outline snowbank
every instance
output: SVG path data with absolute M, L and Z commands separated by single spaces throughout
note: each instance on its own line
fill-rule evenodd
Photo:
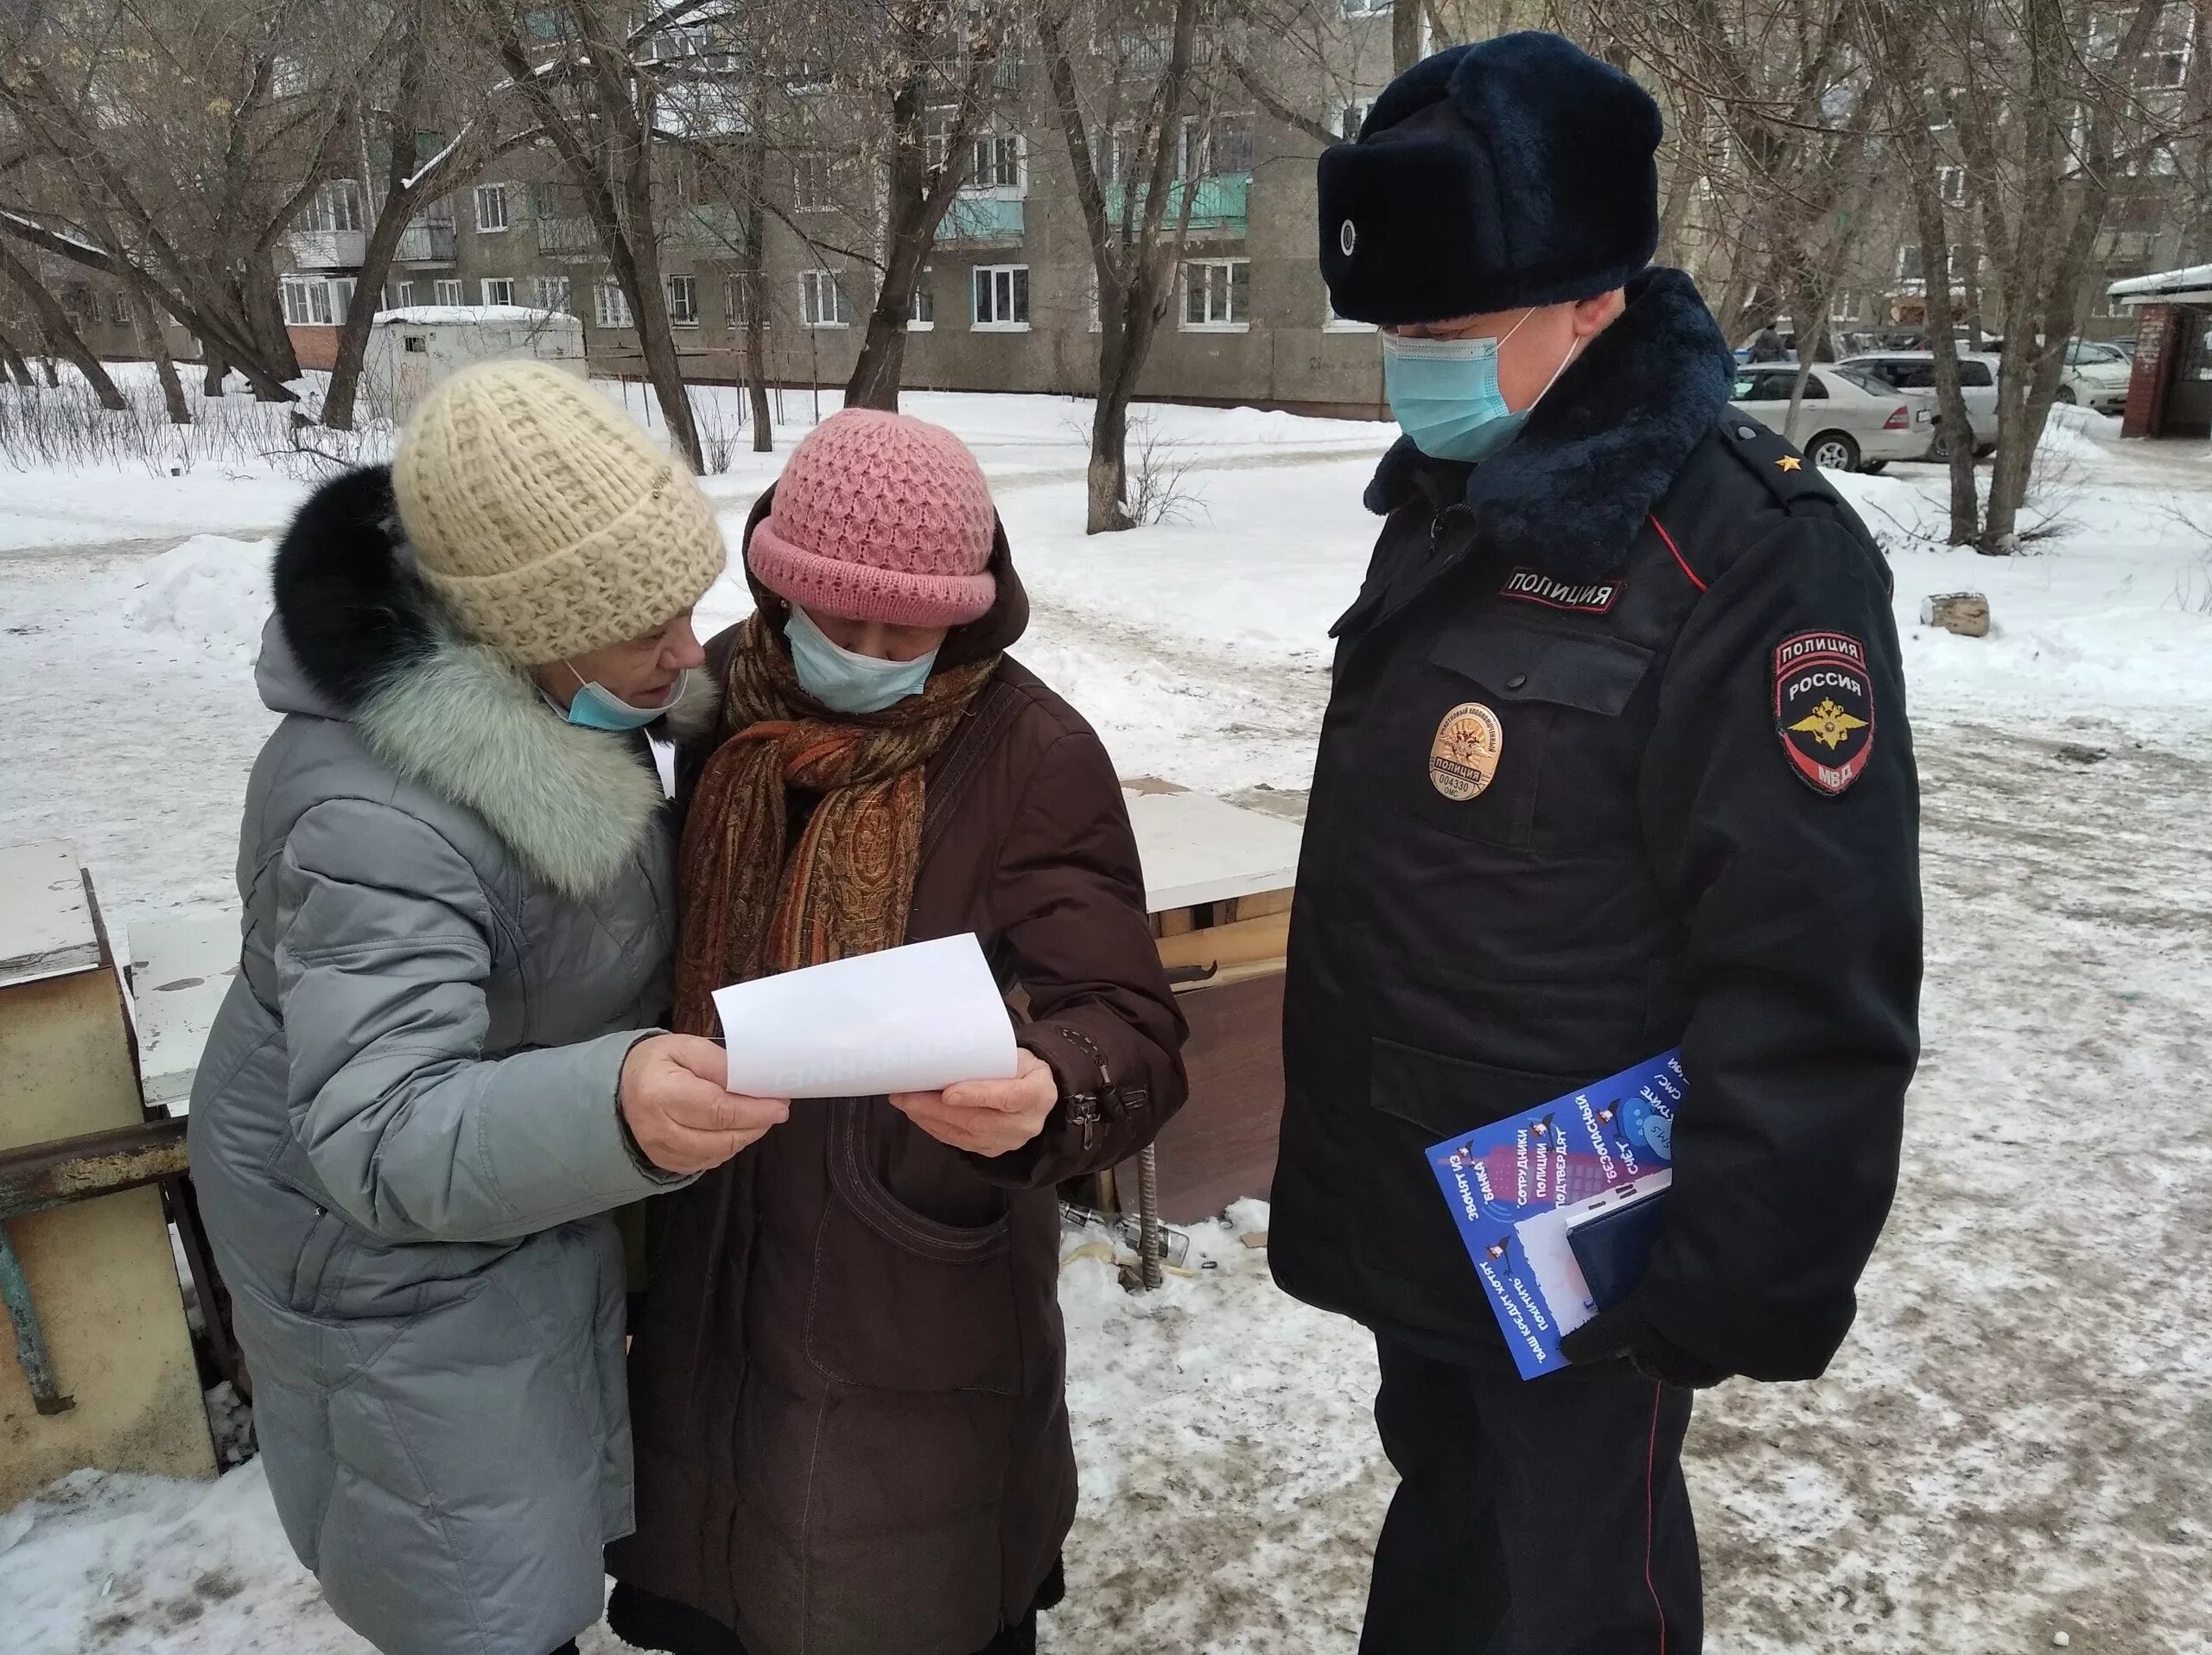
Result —
M 239 541 L 215 535 L 197 535 L 153 560 L 136 579 L 122 614 L 129 626 L 156 637 L 178 640 L 222 659 L 250 665 L 257 659 L 261 634 L 272 604 L 270 586 L 272 541 Z

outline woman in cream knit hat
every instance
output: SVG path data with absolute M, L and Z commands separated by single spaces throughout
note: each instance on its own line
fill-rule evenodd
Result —
M 394 1655 L 548 1655 L 601 1617 L 602 1547 L 632 1525 L 621 1245 L 609 1212 L 725 1162 L 785 1117 L 784 1104 L 728 1095 L 716 1045 L 665 1033 L 673 926 L 674 834 L 644 726 L 683 715 L 700 652 L 690 610 L 726 563 L 726 548 L 696 482 L 589 385 L 534 363 L 468 369 L 435 391 L 404 436 L 394 466 L 341 476 L 308 501 L 280 547 L 257 680 L 279 723 L 251 777 L 238 869 L 246 915 L 241 965 L 200 1067 L 189 1125 L 195 1179 L 252 1376 L 262 1457 L 285 1531 L 341 1620 Z

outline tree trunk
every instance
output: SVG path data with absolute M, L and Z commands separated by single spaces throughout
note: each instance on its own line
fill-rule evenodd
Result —
M 242 304 L 264 373 L 257 376 L 247 364 L 240 363 L 255 380 L 255 396 L 264 401 L 282 400 L 275 392 L 283 385 L 300 378 L 302 372 L 283 314 L 279 283 L 270 251 L 264 250 L 248 259 Z
M 766 284 L 762 278 L 766 217 L 762 192 L 766 165 L 766 144 L 757 130 L 741 156 L 741 194 L 746 206 L 743 229 L 745 264 L 737 278 L 744 302 L 744 372 L 749 385 L 754 453 L 773 452 L 774 438 L 767 381 Z M 756 88 L 753 108 L 764 107 Z
M 1414 66 L 1421 57 L 1421 9 L 1418 0 L 1396 0 L 1392 8 L 1392 49 L 1394 73 L 1402 73 Z
M 50 341 L 46 341 L 47 348 L 40 354 L 39 364 L 43 372 L 48 388 L 58 390 L 60 383 L 57 366 Z
M 180 426 L 192 424 L 191 409 L 181 385 L 162 323 L 142 283 L 127 277 L 124 285 L 138 342 L 154 362 L 170 423 Z
M 10 378 L 23 389 L 35 389 L 36 383 L 28 363 L 11 341 L 3 334 L 0 334 L 0 376 Z
M 48 344 L 47 371 L 50 385 L 58 385 L 58 377 L 51 355 L 55 349 L 67 355 L 92 386 L 104 408 L 111 411 L 124 411 L 129 404 L 107 372 L 75 330 L 63 308 L 40 283 L 35 272 L 3 245 L 0 245 L 0 277 L 11 283 L 25 299 L 37 320 Z
M 208 341 L 203 338 L 200 341 L 203 369 L 202 395 L 207 398 L 219 398 L 223 395 L 229 366 L 221 352 Z
M 407 202 L 394 206 L 394 197 L 388 195 L 366 244 L 363 264 L 359 269 L 353 302 L 340 335 L 338 348 L 322 409 L 321 423 L 333 430 L 353 430 L 358 385 L 383 288 L 413 208 Z
M 684 383 L 660 276 L 658 251 L 649 228 L 635 238 L 625 239 L 626 257 L 616 259 L 618 277 L 626 269 L 630 275 L 628 296 L 639 336 L 643 370 L 661 409 L 671 443 L 696 474 L 703 470 L 702 452 Z M 631 222 L 647 226 L 652 223 L 651 211 L 633 209 Z
M 1101 334 L 1110 328 L 1111 337 L 1102 337 L 1099 384 L 1087 470 L 1086 534 L 1116 532 L 1136 525 L 1127 506 L 1127 459 L 1128 411 L 1134 394 L 1135 375 L 1129 371 L 1130 353 L 1125 311 L 1123 323 L 1117 327 L 1109 321 Z

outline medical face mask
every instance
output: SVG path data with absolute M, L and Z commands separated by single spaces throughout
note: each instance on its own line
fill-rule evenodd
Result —
M 912 661 L 892 661 L 849 652 L 831 641 L 800 608 L 793 604 L 785 629 L 799 683 L 810 697 L 833 710 L 856 714 L 877 712 L 925 690 L 938 652 L 935 649 Z
M 1503 336 L 1448 340 L 1382 335 L 1386 396 L 1402 429 L 1422 453 L 1443 460 L 1478 463 L 1501 450 L 1519 434 L 1534 408 L 1516 412 L 1510 408 L 1498 385 L 1497 364 L 1501 347 L 1535 312 L 1530 309 Z M 1547 393 L 1577 353 L 1570 349 L 1537 399 Z
M 656 707 L 639 707 L 625 702 L 595 681 L 585 681 L 573 665 L 564 663 L 580 684 L 564 713 L 567 722 L 586 728 L 614 732 L 634 731 L 664 716 L 680 702 L 688 689 L 689 670 L 683 671 L 667 702 Z

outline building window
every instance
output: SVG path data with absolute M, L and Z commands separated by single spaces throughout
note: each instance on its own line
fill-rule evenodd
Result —
M 1351 100 L 1340 106 L 1336 124 L 1338 132 L 1345 141 L 1356 140 L 1373 105 L 1372 100 Z
M 974 168 L 966 187 L 971 189 L 1015 194 L 1024 194 L 1026 184 L 1026 157 L 1022 137 L 1017 133 L 989 132 L 977 138 L 974 152 Z
M 826 152 L 808 151 L 792 156 L 794 210 L 813 212 L 834 210 L 833 157 Z
M 849 300 L 836 273 L 828 270 L 810 270 L 800 272 L 800 280 L 803 321 L 809 328 L 840 328 L 850 326 L 852 315 Z
M 1899 246 L 1897 270 L 1897 279 L 1903 282 L 1917 282 L 1924 279 L 1921 248 L 1916 245 L 1909 244 Z
M 1188 260 L 1184 266 L 1185 302 L 1182 327 L 1186 331 L 1244 331 L 1249 328 L 1250 266 L 1248 259 Z
M 440 306 L 458 306 L 462 303 L 463 290 L 461 280 L 455 278 L 441 278 L 435 280 L 434 285 L 435 302 Z
M 571 290 L 570 278 L 564 277 L 538 277 L 534 279 L 534 298 L 537 309 L 565 315 L 571 314 Z
M 1251 174 L 1255 162 L 1255 143 L 1252 122 L 1248 116 L 1217 116 L 1211 124 L 1197 118 L 1185 118 L 1180 129 L 1177 176 L 1184 178 Z
M 924 141 L 925 165 L 931 173 L 941 170 L 949 158 L 950 132 L 957 121 L 957 106 L 931 108 L 925 111 Z
M 1392 0 L 1341 0 L 1341 13 L 1345 18 L 1357 18 L 1388 15 L 1392 8 Z
M 484 278 L 481 283 L 482 303 L 487 306 L 512 306 L 515 302 L 514 294 L 515 285 L 513 278 Z
M 302 227 L 312 232 L 359 232 L 363 228 L 360 187 L 354 180 L 334 180 L 322 187 L 311 200 L 303 217 Z
M 416 334 L 404 335 L 404 353 L 413 354 L 428 354 L 428 339 L 426 335 Z
M 1949 206 L 1963 206 L 1966 201 L 1964 168 L 1958 166 L 1945 166 L 1939 169 L 1939 188 L 1942 200 Z
M 908 331 L 932 331 L 934 327 L 934 294 L 931 271 L 926 266 L 919 274 L 913 291 L 908 324 Z
M 1344 317 L 1336 313 L 1332 301 L 1325 296 L 1325 313 L 1324 331 L 1330 333 L 1348 333 L 1371 334 L 1376 331 L 1376 325 Z
M 416 283 L 412 280 L 397 282 L 393 288 L 393 308 L 403 309 L 411 308 L 416 302 Z
M 478 185 L 474 190 L 475 213 L 478 231 L 481 233 L 502 232 L 509 229 L 509 204 L 507 186 L 504 184 Z
M 675 326 L 695 327 L 699 323 L 696 277 L 689 275 L 670 275 L 665 277 L 669 318 Z
M 1029 269 L 1027 265 L 976 266 L 973 272 L 973 326 L 976 330 L 1027 331 L 1030 324 Z
M 766 294 L 760 285 L 760 272 L 754 271 L 732 275 L 725 279 L 724 289 L 725 312 L 728 321 L 728 328 L 734 332 L 746 330 L 749 325 L 750 314 L 747 303 L 748 290 Z M 772 321 L 768 307 L 763 303 L 759 321 L 764 331 Z
M 601 283 L 595 290 L 595 315 L 598 326 L 604 328 L 626 328 L 634 325 L 628 298 L 618 283 L 612 281 Z
M 110 319 L 112 324 L 118 327 L 130 325 L 130 318 L 129 306 L 125 294 L 119 290 L 110 293 Z
M 343 320 L 342 315 L 334 313 L 333 284 L 325 278 L 286 277 L 280 284 L 286 324 L 296 327 L 335 325 Z

